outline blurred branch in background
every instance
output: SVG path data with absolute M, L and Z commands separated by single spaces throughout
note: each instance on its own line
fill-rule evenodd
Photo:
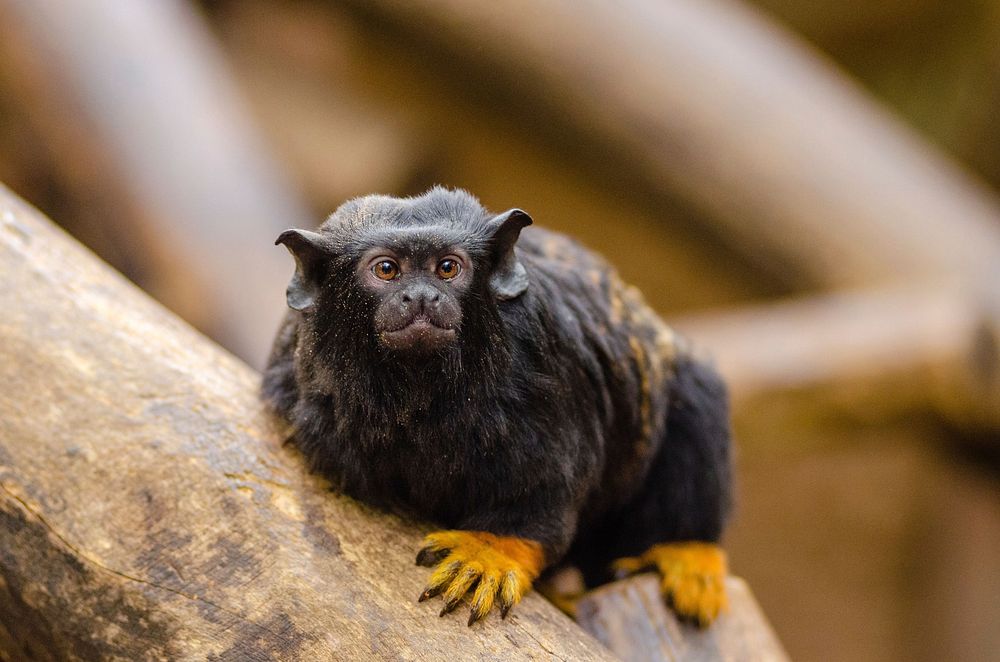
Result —
M 97 155 L 134 207 L 135 218 L 127 218 L 115 231 L 130 234 L 138 224 L 146 241 L 167 254 L 158 276 L 171 283 L 181 273 L 182 288 L 165 288 L 158 293 L 242 357 L 260 366 L 283 308 L 279 284 L 287 279 L 290 269 L 286 256 L 271 244 L 284 227 L 314 225 L 307 208 L 269 155 L 247 114 L 216 45 L 192 6 L 181 2 L 130 3 L 101 0 L 83 3 L 40 0 L 7 3 L 2 10 L 9 50 L 30 50 L 42 69 L 29 74 L 39 96 L 49 98 L 50 116 L 40 119 L 41 130 L 59 141 L 57 126 L 82 124 L 86 129 L 71 131 L 86 142 L 83 150 Z M 186 301 L 173 300 L 178 289 Z
M 805 3 L 795 0 L 754 0 L 758 4 L 772 11 L 797 31 L 833 57 L 888 106 L 898 109 L 916 129 L 978 172 L 996 188 L 1000 183 L 1000 124 L 996 120 L 996 109 L 1000 100 L 1000 4 L 994 0 L 886 0 L 875 3 L 862 0 L 821 1 Z
M 934 409 L 948 416 L 955 424 L 983 434 L 977 438 L 997 453 L 1000 427 L 1000 316 L 969 289 L 941 281 L 877 288 L 674 319 L 674 324 L 707 349 L 728 379 L 738 413 L 760 412 L 760 403 L 781 393 L 808 390 L 817 400 L 823 388 L 835 388 L 842 407 L 851 392 L 856 409 L 877 407 L 881 417 L 892 418 L 903 413 Z
M 1000 211 L 994 196 L 884 113 L 845 78 L 789 34 L 742 4 L 725 0 L 635 1 L 624 6 L 561 1 L 485 3 L 444 0 L 342 2 L 417 39 L 424 49 L 450 54 L 456 71 L 492 72 L 477 84 L 490 86 L 499 103 L 512 112 L 547 112 L 577 132 L 584 143 L 602 142 L 612 156 L 625 154 L 618 166 L 633 169 L 652 193 L 682 200 L 702 212 L 720 237 L 765 271 L 777 269 L 788 279 L 807 277 L 824 286 L 868 284 L 874 279 L 920 274 L 980 273 L 996 265 L 1000 243 Z

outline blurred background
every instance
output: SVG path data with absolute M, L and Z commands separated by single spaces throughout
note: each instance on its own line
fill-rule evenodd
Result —
M 315 226 L 345 199 L 365 193 L 416 194 L 436 183 L 467 188 L 493 210 L 522 206 L 538 224 L 568 232 L 604 253 L 659 311 L 712 355 L 731 382 L 738 443 L 739 507 L 727 540 L 735 573 L 745 576 L 792 657 L 803 660 L 1000 660 L 1000 203 L 1000 3 L 996 0 L 813 0 L 630 0 L 620 3 L 339 0 L 180 2 L 4 0 L 0 2 L 0 181 L 31 202 L 134 282 L 252 365 L 261 367 L 281 313 L 292 260 L 271 242 L 283 228 Z

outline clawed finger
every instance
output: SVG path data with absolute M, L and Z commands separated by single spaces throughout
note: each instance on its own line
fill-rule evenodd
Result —
M 478 579 L 481 574 L 481 569 L 471 565 L 467 565 L 459 572 L 444 593 L 445 603 L 439 615 L 442 616 L 454 610 L 468 591 Z
M 443 592 L 448 586 L 461 569 L 462 565 L 461 561 L 455 561 L 449 562 L 445 561 L 432 574 L 426 587 L 422 594 L 419 596 L 418 601 L 422 602 Z
M 468 625 L 471 626 L 476 622 L 484 618 L 493 606 L 499 587 L 499 577 L 494 573 L 486 573 L 480 579 L 473 596 Z
M 504 575 L 499 593 L 501 616 L 504 620 L 511 608 L 520 601 L 527 588 L 523 579 L 516 571 L 509 571 Z

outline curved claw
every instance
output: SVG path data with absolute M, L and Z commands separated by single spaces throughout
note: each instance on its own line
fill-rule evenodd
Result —
M 442 616 L 454 610 L 460 603 L 462 599 L 468 591 L 479 578 L 481 574 L 481 570 L 473 565 L 467 565 L 457 575 L 452 581 L 445 592 L 445 604 L 439 615 Z
M 422 602 L 439 594 L 444 590 L 444 587 L 440 587 L 432 588 L 428 587 L 422 592 L 418 598 L 418 602 Z
M 495 598 L 499 590 L 499 578 L 497 574 L 488 572 L 483 574 L 475 591 L 472 600 L 472 605 L 467 625 L 471 627 L 476 622 L 484 618 L 494 604 Z
M 505 620 L 510 610 L 513 606 L 513 604 L 501 604 L 501 620 Z
M 439 613 L 439 617 L 442 617 L 454 611 L 461 602 L 461 598 L 453 600 L 450 600 L 446 602 Z
M 508 571 L 503 578 L 499 593 L 501 618 L 505 619 L 508 613 L 513 606 L 518 603 L 523 595 L 526 591 L 526 587 L 522 579 L 516 571 Z

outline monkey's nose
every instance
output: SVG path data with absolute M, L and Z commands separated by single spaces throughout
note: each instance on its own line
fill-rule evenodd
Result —
M 401 298 L 404 303 L 408 304 L 416 302 L 421 309 L 432 308 L 436 306 L 440 300 L 440 292 L 432 286 L 420 284 L 411 287 L 404 291 Z

